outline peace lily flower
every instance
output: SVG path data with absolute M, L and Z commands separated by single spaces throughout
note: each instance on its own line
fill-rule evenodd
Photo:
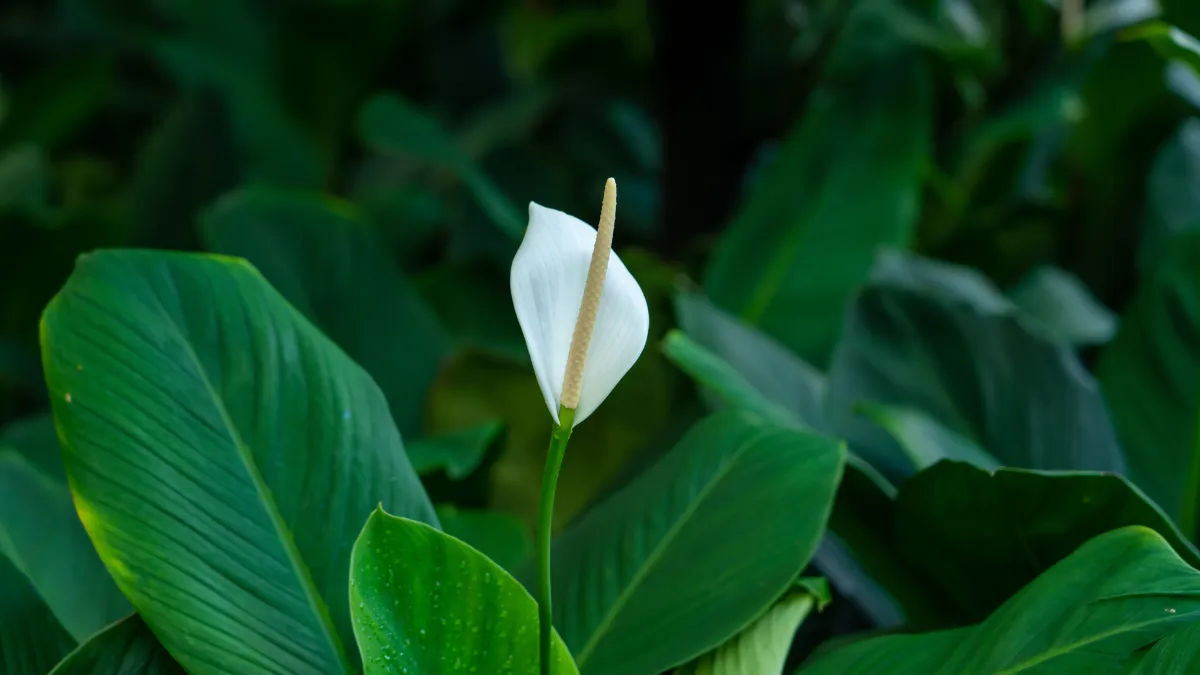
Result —
M 574 410 L 572 428 L 591 415 L 638 359 L 648 338 L 649 318 L 646 296 L 615 252 L 610 254 L 615 217 L 616 183 L 610 178 L 606 183 L 599 230 L 570 215 L 530 202 L 529 224 L 511 268 L 511 289 L 514 306 L 545 402 L 556 424 L 561 424 L 559 409 Z

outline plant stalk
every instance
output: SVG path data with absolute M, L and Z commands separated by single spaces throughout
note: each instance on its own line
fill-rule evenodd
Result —
M 559 408 L 559 425 L 553 430 L 543 473 L 537 533 L 538 565 L 538 587 L 540 670 L 541 675 L 551 675 L 552 617 L 550 545 L 556 487 L 561 467 L 574 422 L 575 409 Z

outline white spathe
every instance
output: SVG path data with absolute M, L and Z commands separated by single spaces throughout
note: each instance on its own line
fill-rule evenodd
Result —
M 575 217 L 531 202 L 529 208 L 529 224 L 512 265 L 510 280 L 514 308 L 524 336 L 538 382 L 551 415 L 557 424 L 563 383 L 570 345 L 582 299 L 590 260 L 597 235 L 596 229 Z M 590 344 L 583 375 L 581 397 L 573 420 L 576 426 L 593 413 L 641 355 L 648 337 L 649 317 L 647 302 L 639 285 L 614 251 L 610 256 L 594 332 Z

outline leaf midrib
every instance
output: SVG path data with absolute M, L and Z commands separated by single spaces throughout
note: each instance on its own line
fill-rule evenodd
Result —
M 266 511 L 274 529 L 277 540 L 282 544 L 295 577 L 299 581 L 309 606 L 323 631 L 336 660 L 340 664 L 342 672 L 348 675 L 353 673 L 340 639 L 312 579 L 287 525 L 284 521 L 265 482 L 249 454 L 248 448 L 228 413 L 222 398 L 218 394 L 191 343 L 162 300 L 158 293 L 154 291 L 153 296 L 158 304 L 161 314 L 184 348 L 237 451 L 237 455 L 249 475 L 261 504 Z M 175 270 L 172 266 L 167 276 L 173 292 L 178 293 L 175 281 Z M 234 281 L 240 289 L 241 285 L 235 277 Z
M 707 496 L 725 477 L 747 449 L 762 438 L 771 434 L 771 430 L 762 430 L 744 442 L 725 457 L 721 465 L 655 546 L 626 586 L 610 606 L 606 615 L 592 632 L 588 640 L 575 658 L 578 666 L 582 669 L 592 652 L 602 641 L 611 625 L 625 605 L 633 595 L 633 589 L 639 587 L 669 545 L 684 527 Z

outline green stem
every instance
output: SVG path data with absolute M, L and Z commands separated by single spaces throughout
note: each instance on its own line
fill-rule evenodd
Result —
M 559 474 L 573 426 L 575 411 L 559 407 L 559 424 L 552 433 L 543 475 L 537 534 L 538 560 L 538 597 L 539 617 L 540 675 L 551 675 L 552 618 L 550 545 L 555 494 Z

